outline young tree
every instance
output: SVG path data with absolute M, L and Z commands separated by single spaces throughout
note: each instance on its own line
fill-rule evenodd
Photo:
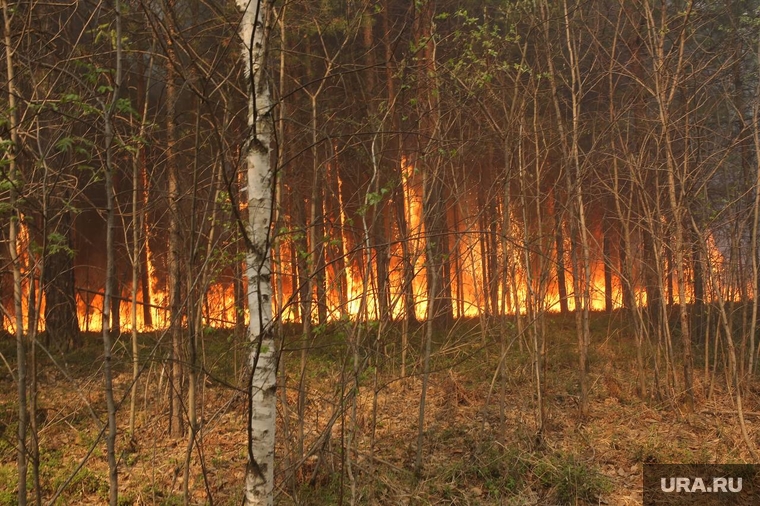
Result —
M 180 271 L 180 251 L 181 245 L 179 172 L 177 154 L 177 92 L 175 67 L 177 56 L 174 44 L 177 37 L 173 23 L 168 22 L 166 49 L 166 100 L 167 104 L 166 119 L 166 163 L 168 170 L 168 190 L 169 232 L 167 256 L 169 303 L 171 338 L 171 373 L 169 433 L 173 436 L 181 436 L 184 432 L 182 412 L 182 400 L 184 371 L 182 365 L 183 333 L 182 329 L 184 309 L 182 302 Z M 169 0 L 166 4 L 165 16 L 169 17 L 175 14 L 175 0 Z
M 120 5 L 119 0 L 114 0 L 115 24 L 114 34 L 115 56 L 115 72 L 111 99 L 107 106 L 103 103 L 105 154 L 104 178 L 106 199 L 106 275 L 103 302 L 102 334 L 104 350 L 104 387 L 107 406 L 108 430 L 106 437 L 108 463 L 109 467 L 109 506 L 116 506 L 118 502 L 118 468 L 115 449 L 117 432 L 116 417 L 116 405 L 114 397 L 112 365 L 112 331 L 111 324 L 112 298 L 119 296 L 113 293 L 115 274 L 115 251 L 114 240 L 115 218 L 115 196 L 114 175 L 116 168 L 114 159 L 116 142 L 113 122 L 119 97 L 122 75 L 122 41 Z
M 16 94 L 15 89 L 13 54 L 11 40 L 11 26 L 8 2 L 4 0 L 2 5 L 4 24 L 4 36 L 7 78 L 7 83 L 11 145 L 9 151 L 8 178 L 10 185 L 10 207 L 12 215 L 9 221 L 8 243 L 13 275 L 13 291 L 15 326 L 15 334 L 17 347 L 18 375 L 17 379 L 19 408 L 19 416 L 17 437 L 18 449 L 17 457 L 18 479 L 18 503 L 23 506 L 27 500 L 26 478 L 27 472 L 27 449 L 26 445 L 27 411 L 26 347 L 24 337 L 22 306 L 22 287 L 20 263 L 17 247 L 18 227 L 20 223 L 20 214 L 16 208 L 17 191 L 15 150 L 18 145 L 18 138 L 15 101 Z

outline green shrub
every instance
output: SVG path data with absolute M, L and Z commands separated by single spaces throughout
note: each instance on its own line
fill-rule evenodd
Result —
M 610 481 L 594 467 L 571 455 L 556 454 L 539 460 L 534 469 L 534 473 L 542 485 L 552 493 L 561 504 L 575 504 L 579 501 L 595 502 L 600 495 L 610 491 L 611 487 Z
M 16 504 L 17 500 L 16 490 L 18 483 L 18 477 L 16 469 L 13 465 L 9 464 L 0 465 L 0 506 L 12 506 Z

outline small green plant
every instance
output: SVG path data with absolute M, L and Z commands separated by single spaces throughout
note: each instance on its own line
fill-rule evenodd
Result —
M 557 454 L 540 459 L 534 469 L 534 473 L 542 485 L 549 490 L 561 504 L 575 504 L 579 501 L 585 501 L 592 502 L 597 500 L 600 495 L 610 491 L 611 487 L 610 481 L 594 467 L 571 455 Z
M 340 499 L 340 489 L 341 481 L 338 474 L 319 473 L 315 482 L 313 485 L 307 482 L 300 484 L 297 495 L 302 504 L 312 504 L 329 505 L 338 504 Z
M 18 484 L 18 477 L 15 467 L 10 464 L 5 464 L 0 467 L 0 506 L 11 506 L 16 504 L 17 497 L 15 491 Z
M 128 493 L 126 494 L 120 494 L 118 500 L 118 506 L 132 506 L 138 502 L 133 493 Z
M 679 445 L 672 445 L 672 442 L 663 438 L 662 434 L 655 429 L 651 429 L 643 441 L 636 441 L 632 449 L 632 457 L 634 461 L 646 464 L 659 464 L 699 462 L 703 455 L 709 461 L 709 456 L 703 452 L 700 452 L 700 457 L 694 457 L 689 450 L 681 450 Z
M 467 501 L 467 497 L 475 491 L 479 500 L 489 502 L 503 500 L 518 493 L 530 469 L 523 452 L 516 446 L 505 446 L 493 440 L 478 438 L 466 432 L 463 427 L 447 427 L 436 437 L 433 444 L 445 447 L 459 447 L 463 453 L 460 458 L 451 458 L 433 472 L 436 477 L 431 483 L 431 493 L 446 501 Z
M 211 457 L 211 462 L 212 466 L 219 468 L 224 467 L 226 461 L 222 452 L 221 448 L 217 447 L 214 456 Z
M 526 462 L 521 458 L 520 451 L 513 447 L 505 447 L 493 441 L 488 441 L 477 445 L 472 455 L 472 467 L 476 479 L 482 483 L 488 495 L 493 498 L 498 498 L 508 494 L 513 494 L 518 491 L 528 470 Z
M 0 506 L 13 506 L 16 502 L 17 498 L 15 494 L 6 490 L 2 490 L 4 491 L 0 491 Z

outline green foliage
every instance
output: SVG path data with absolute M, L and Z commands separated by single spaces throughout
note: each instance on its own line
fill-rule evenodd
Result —
M 126 98 L 120 98 L 116 101 L 115 106 L 116 110 L 119 112 L 132 115 L 139 118 L 139 114 L 133 107 L 129 98 L 125 97 Z
M 631 454 L 634 461 L 644 464 L 670 464 L 675 463 L 688 464 L 709 462 L 711 459 L 706 448 L 702 448 L 695 453 L 691 449 L 682 447 L 682 445 L 674 444 L 673 440 L 656 428 L 651 428 L 645 436 L 635 442 L 630 449 Z
M 86 61 L 74 61 L 75 65 L 79 67 L 80 75 L 86 82 L 94 86 L 98 84 L 102 76 L 108 75 L 112 73 L 112 69 L 105 68 Z
M 463 426 L 453 426 L 442 431 L 434 438 L 433 445 L 445 448 L 459 448 L 460 452 L 438 468 L 429 470 L 437 477 L 431 484 L 431 493 L 448 501 L 469 503 L 476 496 L 476 501 L 491 504 L 504 503 L 505 499 L 518 495 L 525 485 L 530 471 L 529 454 L 515 446 L 501 444 L 487 436 L 477 435 Z
M 70 495 L 79 495 L 83 496 L 95 494 L 104 499 L 108 499 L 108 485 L 107 481 L 86 467 L 79 471 L 69 484 L 67 490 Z
M 185 504 L 181 494 L 166 493 L 166 491 L 155 485 L 148 485 L 143 488 L 142 495 L 145 497 L 156 497 L 154 498 L 160 502 L 156 503 L 163 506 L 179 506 Z
M 529 70 L 513 62 L 509 57 L 512 51 L 510 46 L 519 41 L 520 38 L 515 27 L 505 19 L 494 21 L 473 16 L 465 9 L 459 9 L 452 13 L 439 14 L 438 20 L 447 20 L 452 26 L 452 34 L 449 39 L 451 46 L 457 48 L 443 64 L 454 78 L 456 85 L 468 96 L 472 96 L 490 84 L 501 75 L 515 72 L 519 73 Z
M 505 493 L 518 493 L 529 467 L 518 448 L 501 446 L 494 441 L 488 441 L 479 446 L 478 450 L 473 456 L 476 463 L 475 468 L 475 474 L 482 481 L 489 496 L 494 497 L 500 497 Z
M 64 252 L 68 256 L 72 258 L 74 257 L 75 253 L 69 245 L 68 238 L 64 235 L 57 232 L 53 232 L 48 235 L 47 242 L 48 240 L 48 253 L 52 255 L 60 252 Z
M 375 206 L 381 202 L 386 196 L 390 192 L 390 188 L 381 188 L 379 192 L 368 192 L 365 197 L 365 204 L 361 205 L 357 211 L 357 215 L 362 216 L 366 215 L 366 214 L 370 208 Z
M 312 504 L 331 505 L 338 504 L 341 496 L 341 479 L 339 473 L 333 473 L 328 475 L 324 474 L 319 476 L 315 487 L 303 482 L 296 495 L 300 499 L 299 504 Z
M 377 204 L 382 201 L 384 197 L 391 191 L 387 188 L 381 188 L 379 192 L 371 192 L 367 194 L 366 199 L 368 205 L 373 206 Z
M 62 138 L 56 142 L 55 146 L 58 151 L 61 152 L 69 151 L 72 146 L 74 141 L 72 137 L 67 137 Z
M 89 31 L 94 37 L 94 41 L 96 44 L 102 41 L 108 41 L 111 48 L 116 48 L 117 42 L 117 31 L 112 23 L 101 23 L 95 28 Z M 123 46 L 126 46 L 129 39 L 122 33 L 121 41 Z
M 133 493 L 125 493 L 127 494 L 120 493 L 118 500 L 118 506 L 132 506 L 137 503 L 137 499 Z
M 611 491 L 611 482 L 593 466 L 581 460 L 576 456 L 559 453 L 547 456 L 538 461 L 533 471 L 539 481 L 544 487 L 548 488 L 561 504 L 577 504 L 579 500 L 584 501 L 595 502 L 601 494 Z
M 15 494 L 8 490 L 2 490 L 0 493 L 0 506 L 15 506 L 17 498 Z
M 9 139 L 4 139 L 0 138 L 0 152 L 8 152 L 12 149 L 13 145 L 12 141 Z M 7 127 L 8 125 L 7 121 L 0 121 L 0 127 Z
M 92 159 L 92 153 L 96 150 L 93 142 L 81 136 L 65 136 L 58 140 L 55 145 L 56 150 L 61 153 L 66 152 L 74 154 L 82 158 L 83 160 L 88 161 Z
M 5 464 L 0 466 L 0 483 L 3 487 L 0 491 L 0 506 L 12 506 L 16 504 L 17 497 L 15 490 L 18 485 L 18 475 L 17 470 L 13 464 Z

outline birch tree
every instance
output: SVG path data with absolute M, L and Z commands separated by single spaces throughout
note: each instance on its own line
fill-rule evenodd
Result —
M 248 462 L 245 484 L 245 505 L 273 505 L 275 424 L 276 420 L 276 375 L 277 357 L 272 329 L 270 242 L 270 228 L 272 217 L 273 177 L 270 162 L 270 148 L 273 135 L 273 104 L 265 76 L 268 40 L 273 10 L 273 0 L 236 0 L 238 5 L 244 12 L 240 28 L 249 102 L 248 133 L 245 147 L 247 171 L 247 191 L 248 217 L 246 233 L 249 324 L 250 353 L 249 362 L 250 371 L 248 389 Z

